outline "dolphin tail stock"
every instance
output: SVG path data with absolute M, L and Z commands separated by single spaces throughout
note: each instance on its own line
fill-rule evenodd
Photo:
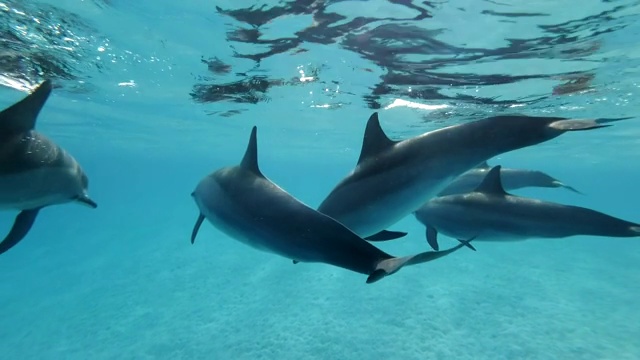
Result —
M 578 131 L 589 130 L 606 127 L 613 126 L 608 123 L 625 120 L 632 118 L 633 117 L 625 117 L 623 118 L 608 118 L 586 119 L 570 119 L 558 120 L 551 123 L 548 126 L 553 129 L 561 131 Z
M 23 239 L 31 229 L 40 210 L 40 208 L 35 208 L 37 209 L 24 210 L 19 213 L 16 217 L 13 225 L 10 231 L 4 239 L 0 244 L 0 254 L 4 253 L 13 247 Z
M 364 238 L 365 240 L 370 241 L 385 241 L 398 239 L 403 237 L 407 235 L 408 234 L 407 232 L 391 231 L 383 230 L 379 232 L 370 236 Z
M 474 239 L 469 240 L 460 240 L 460 244 L 448 249 L 440 251 L 428 251 L 409 256 L 401 257 L 394 257 L 382 260 L 376 265 L 376 269 L 368 276 L 366 283 L 369 284 L 378 281 L 387 276 L 395 273 L 405 266 L 419 264 L 432 261 L 448 255 L 464 247 L 468 247 L 475 251 L 475 249 L 468 243 Z

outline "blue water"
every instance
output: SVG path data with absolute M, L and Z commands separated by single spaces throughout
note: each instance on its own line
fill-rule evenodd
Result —
M 363 275 L 322 264 L 291 264 L 291 260 L 258 251 L 229 238 L 205 222 L 195 245 L 188 242 L 198 211 L 189 195 L 201 178 L 218 168 L 239 163 L 252 126 L 257 125 L 260 167 L 269 178 L 302 201 L 315 208 L 339 180 L 353 168 L 358 157 L 366 119 L 377 110 L 383 127 L 395 140 L 496 113 L 582 117 L 638 116 L 640 108 L 640 1 L 439 1 L 331 1 L 265 2 L 244 13 L 254 1 L 0 0 L 0 107 L 9 106 L 47 77 L 56 85 L 36 127 L 74 155 L 90 178 L 89 192 L 99 206 L 95 211 L 72 203 L 43 209 L 33 229 L 21 243 L 0 257 L 0 359 L 640 359 L 640 243 L 634 238 L 578 237 L 510 243 L 477 243 L 478 252 L 462 251 L 434 262 L 408 268 L 368 286 Z M 596 209 L 631 221 L 640 221 L 638 206 L 640 117 L 597 131 L 569 133 L 543 144 L 505 154 L 488 161 L 507 167 L 542 170 L 585 193 L 580 195 L 559 189 L 521 189 L 517 194 Z M 423 227 L 411 215 L 392 227 L 410 233 L 405 239 L 375 245 L 400 256 L 427 249 Z M 16 212 L 1 212 L 0 228 L 8 232 Z M 271 82 L 267 89 L 254 86 L 241 91 L 227 85 L 236 82 L 255 85 L 261 81 Z M 214 90 L 224 88 L 216 97 L 191 95 L 202 89 Z M 390 106 L 399 98 L 415 106 Z M 559 86 L 575 79 L 571 91 Z M 261 33 L 251 41 L 251 29 Z

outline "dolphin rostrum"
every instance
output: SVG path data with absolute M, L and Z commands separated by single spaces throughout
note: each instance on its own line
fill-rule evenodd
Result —
M 0 254 L 9 250 L 25 237 L 33 225 L 40 210 L 45 207 L 75 201 L 96 208 L 97 204 L 87 195 L 88 179 L 76 160 L 63 149 L 46 137 L 35 130 L 36 120 L 51 92 L 52 85 L 50 80 L 46 80 L 25 98 L 0 112 L 0 210 L 20 210 L 9 233 L 0 244 Z
M 237 166 L 218 169 L 200 181 L 192 195 L 200 211 L 199 215 L 192 232 L 191 241 L 193 243 L 200 227 L 205 218 L 217 228 L 228 236 L 259 250 L 276 254 L 292 260 L 294 264 L 300 262 L 316 262 L 329 264 L 363 274 L 368 275 L 367 283 L 372 283 L 398 271 L 401 267 L 434 260 L 447 255 L 466 245 L 470 247 L 468 242 L 443 251 L 430 251 L 404 257 L 394 257 L 382 251 L 357 235 L 338 222 L 306 205 L 295 198 L 263 175 L 258 166 L 256 129 L 255 125 L 252 130 L 249 143 L 241 163 Z
M 362 237 L 367 237 L 377 234 L 413 212 L 445 188 L 453 179 L 481 163 L 499 154 L 544 142 L 569 131 L 587 130 L 610 126 L 606 123 L 628 118 L 578 120 L 558 117 L 542 117 L 518 115 L 495 116 L 472 122 L 447 127 L 401 141 L 391 140 L 381 128 L 377 113 L 372 113 L 366 127 L 360 157 L 354 170 L 338 183 L 317 209 L 337 220 Z
M 527 187 L 563 188 L 579 194 L 583 194 L 580 191 L 541 171 L 533 170 L 501 168 L 501 180 L 506 191 L 519 189 Z M 486 161 L 457 177 L 440 192 L 437 196 L 442 196 L 465 193 L 473 191 L 482 181 L 491 168 Z
M 426 234 L 427 240 L 432 248 L 438 249 L 437 234 L 441 233 L 457 239 L 471 237 L 476 241 L 515 241 L 533 238 L 563 238 L 578 235 L 585 235 L 615 237 L 640 237 L 640 225 L 589 209 L 581 207 L 565 205 L 512 195 L 506 192 L 501 184 L 500 173 L 501 166 L 493 166 L 482 182 L 473 192 L 438 197 L 429 201 L 414 214 L 417 219 L 427 227 Z

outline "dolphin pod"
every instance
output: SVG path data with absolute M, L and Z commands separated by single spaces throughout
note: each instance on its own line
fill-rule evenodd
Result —
M 87 194 L 88 179 L 77 161 L 63 149 L 39 132 L 35 131 L 36 120 L 52 90 L 51 81 L 47 80 L 42 83 L 28 96 L 0 112 L 0 210 L 20 210 L 10 231 L 0 243 L 0 255 L 12 248 L 26 236 L 32 227 L 41 209 L 48 206 L 70 202 L 77 202 L 96 209 L 97 205 Z
M 501 166 L 497 165 L 489 170 L 481 184 L 471 192 L 437 197 L 429 201 L 414 214 L 418 221 L 425 225 L 427 241 L 433 249 L 438 249 L 437 234 L 442 233 L 450 237 L 461 239 L 472 238 L 476 241 L 515 241 L 533 238 L 563 238 L 578 235 L 585 235 L 615 237 L 640 237 L 640 224 L 629 222 L 606 214 L 582 207 L 565 205 L 513 195 L 506 192 L 501 181 Z
M 318 208 L 319 211 L 336 219 L 362 237 L 374 236 L 415 211 L 427 201 L 436 195 L 458 176 L 496 155 L 548 141 L 570 131 L 581 131 L 608 127 L 608 123 L 628 118 L 576 119 L 514 115 L 494 116 L 480 120 L 447 127 L 429 132 L 401 141 L 390 139 L 381 128 L 377 112 L 369 118 L 365 131 L 360 156 L 354 169 L 334 187 Z
M 372 283 L 396 272 L 404 266 L 427 262 L 440 258 L 454 252 L 468 244 L 464 243 L 443 251 L 434 252 L 430 251 L 400 258 L 389 255 L 355 234 L 342 224 L 302 203 L 270 180 L 259 170 L 257 154 L 257 129 L 254 125 L 244 157 L 238 166 L 221 168 L 202 179 L 192 194 L 200 212 L 192 232 L 191 242 L 194 242 L 199 229 L 205 218 L 218 229 L 230 237 L 257 249 L 276 254 L 290 259 L 294 262 L 326 263 L 356 272 L 368 275 L 366 283 Z
M 257 128 L 253 127 L 244 157 L 238 166 L 221 168 L 202 179 L 191 194 L 200 212 L 190 235 L 193 243 L 205 219 L 224 234 L 257 249 L 288 258 L 293 262 L 324 263 L 366 275 L 368 283 L 373 283 L 408 266 L 436 260 L 465 247 L 475 250 L 470 241 L 517 240 L 533 237 L 565 237 L 579 234 L 621 237 L 640 236 L 640 226 L 593 210 L 514 196 L 504 190 L 530 186 L 559 187 L 579 191 L 542 172 L 526 170 L 491 168 L 485 162 L 496 155 L 548 141 L 566 132 L 599 129 L 625 118 L 576 119 L 517 115 L 502 115 L 432 131 L 404 140 L 391 140 L 382 129 L 376 112 L 367 121 L 359 158 L 353 171 L 340 181 L 316 209 L 309 207 L 265 177 L 259 169 L 257 157 Z M 35 130 L 36 119 L 52 91 L 51 81 L 46 80 L 25 98 L 0 112 L 0 209 L 19 211 L 9 232 L 0 243 L 0 254 L 12 248 L 27 235 L 41 209 L 52 205 L 77 202 L 96 209 L 97 205 L 88 195 L 88 178 L 76 160 L 62 148 Z M 434 250 L 395 258 L 369 242 L 400 238 L 407 233 L 386 230 L 411 212 L 427 226 L 427 240 Z M 440 251 L 437 240 L 438 232 L 460 240 L 456 246 Z

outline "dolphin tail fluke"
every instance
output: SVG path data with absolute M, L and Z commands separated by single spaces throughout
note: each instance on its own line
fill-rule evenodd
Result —
M 370 274 L 366 281 L 368 284 L 376 282 L 389 275 L 393 274 L 398 271 L 403 267 L 409 265 L 414 265 L 432 261 L 448 255 L 464 247 L 470 247 L 469 243 L 471 240 L 466 241 L 464 240 L 460 240 L 460 244 L 448 249 L 440 251 L 429 251 L 410 256 L 402 257 L 396 257 L 383 260 L 378 263 L 375 270 Z
M 609 123 L 614 122 L 631 119 L 634 117 L 622 117 L 620 118 L 598 118 L 594 120 L 596 123 L 601 124 Z
M 365 240 L 372 241 L 383 241 L 394 240 L 400 238 L 401 238 L 407 235 L 407 232 L 391 231 L 384 230 L 365 238 Z
M 199 214 L 198 218 L 197 218 L 196 222 L 192 231 L 191 239 L 191 243 L 194 244 L 197 234 L 205 218 L 203 214 Z
M 35 209 L 23 210 L 17 215 L 13 225 L 9 233 L 0 244 L 0 254 L 4 253 L 13 247 L 18 243 L 25 237 L 32 227 L 39 212 L 40 208 Z
M 428 244 L 432 247 L 433 250 L 438 251 L 439 249 L 439 245 L 437 239 L 437 230 L 430 226 L 426 226 L 426 236 Z M 472 250 L 476 251 L 475 247 L 469 243 L 477 237 L 475 236 L 467 240 L 457 239 L 460 243 Z
M 469 243 L 477 237 L 475 236 L 467 240 L 457 239 L 461 244 L 465 246 L 474 251 L 476 251 L 476 248 L 472 245 Z

